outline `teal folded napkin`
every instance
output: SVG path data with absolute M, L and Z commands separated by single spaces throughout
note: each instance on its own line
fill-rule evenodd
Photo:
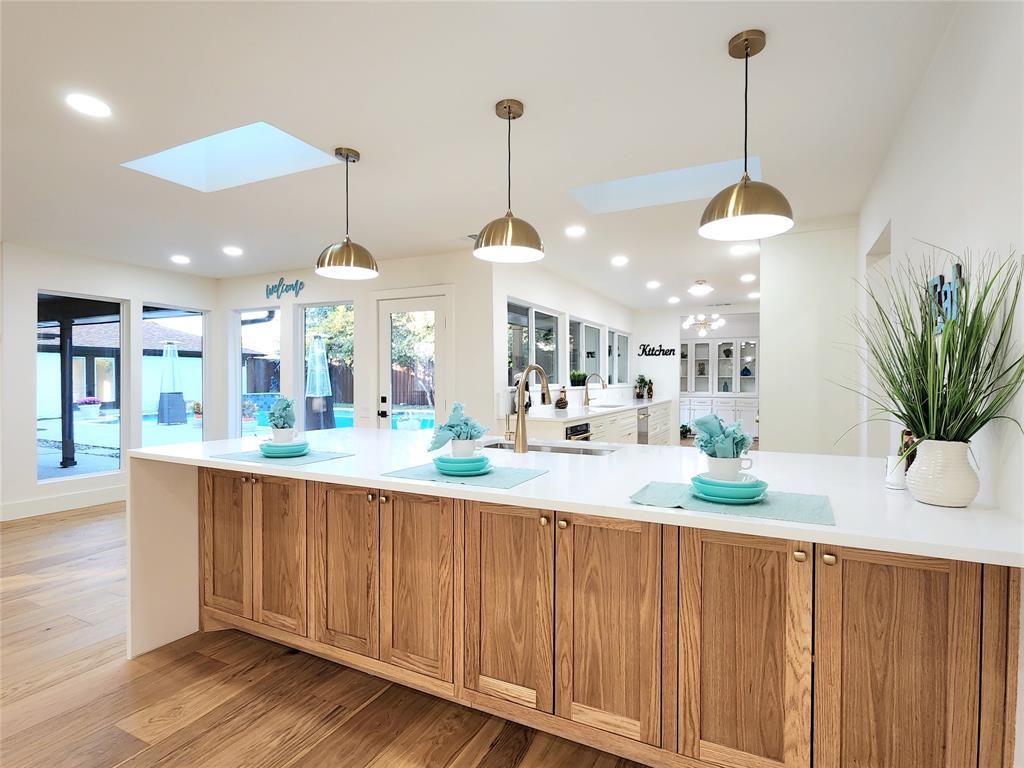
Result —
M 743 432 L 742 422 L 738 421 L 726 426 L 716 414 L 710 414 L 694 420 L 694 426 L 697 433 L 695 441 L 696 447 L 711 458 L 736 458 L 747 452 L 753 443 L 753 437 Z
M 451 440 L 476 440 L 486 434 L 486 429 L 473 418 L 464 414 L 464 404 L 456 402 L 446 422 L 436 428 L 428 451 L 433 451 L 442 447 Z
M 692 496 L 690 484 L 652 481 L 629 497 L 634 503 L 651 506 L 666 507 L 676 507 L 688 510 L 745 517 L 761 518 L 822 525 L 835 525 L 834 516 L 827 496 L 767 491 L 762 501 L 746 505 L 727 505 L 706 501 Z

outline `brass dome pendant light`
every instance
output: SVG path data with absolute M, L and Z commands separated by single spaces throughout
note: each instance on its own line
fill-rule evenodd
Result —
M 508 122 L 508 209 L 506 215 L 490 222 L 483 227 L 476 239 L 476 243 L 473 253 L 475 257 L 485 261 L 505 263 L 523 263 L 536 261 L 544 258 L 544 248 L 540 236 L 530 223 L 513 215 L 511 208 L 511 123 L 524 115 L 524 107 L 521 101 L 513 99 L 503 99 L 495 104 L 495 111 L 498 117 Z
M 355 149 L 340 147 L 335 149 L 335 156 L 345 163 L 345 236 L 342 242 L 333 244 L 324 249 L 318 258 L 315 273 L 326 278 L 349 280 L 363 280 L 379 277 L 378 265 L 369 251 L 364 247 L 351 241 L 349 234 L 349 165 L 359 161 L 360 153 Z
M 766 42 L 765 32 L 758 30 L 748 30 L 735 35 L 729 42 L 728 49 L 731 57 L 744 59 L 744 171 L 742 179 L 736 184 L 722 190 L 711 199 L 703 214 L 697 234 L 705 238 L 720 241 L 745 241 L 771 237 L 788 231 L 794 224 L 792 209 L 786 197 L 776 188 L 764 182 L 752 181 L 747 172 L 747 130 L 748 111 L 747 98 L 749 83 L 749 59 L 764 49 Z

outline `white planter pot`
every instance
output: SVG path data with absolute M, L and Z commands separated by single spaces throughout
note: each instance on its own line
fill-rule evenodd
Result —
M 453 439 L 451 442 L 451 455 L 454 457 L 470 457 L 474 455 L 476 445 L 476 441 L 472 440 L 457 440 Z
M 967 507 L 977 495 L 980 487 L 979 479 L 968 459 L 968 443 L 926 440 L 917 446 L 915 459 L 906 476 L 906 485 L 914 499 L 923 503 L 947 507 Z
M 80 404 L 77 406 L 80 418 L 87 419 L 95 419 L 99 417 L 101 406 L 101 404 Z

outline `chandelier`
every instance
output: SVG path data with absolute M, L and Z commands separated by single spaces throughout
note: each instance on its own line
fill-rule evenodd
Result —
M 682 326 L 683 330 L 688 330 L 692 328 L 696 328 L 700 337 L 705 337 L 709 330 L 716 330 L 726 324 L 726 320 L 717 313 L 711 314 L 710 317 L 702 313 L 695 315 L 690 315 L 683 321 Z

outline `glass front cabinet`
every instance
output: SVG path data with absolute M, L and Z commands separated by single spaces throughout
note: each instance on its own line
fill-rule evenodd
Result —
M 680 394 L 687 394 L 756 396 L 758 392 L 758 368 L 757 339 L 724 339 L 709 341 L 681 341 L 680 346 Z

